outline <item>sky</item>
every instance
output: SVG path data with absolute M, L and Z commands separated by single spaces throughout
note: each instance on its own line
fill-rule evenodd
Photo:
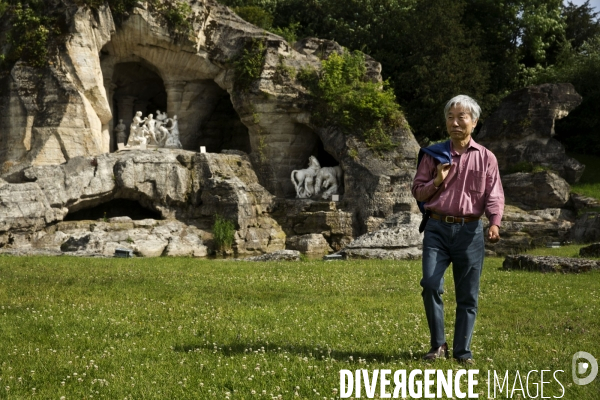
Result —
M 596 12 L 599 12 L 600 10 L 600 0 L 591 0 L 590 3 L 591 6 L 594 7 Z M 573 3 L 579 5 L 583 5 L 581 4 L 585 3 L 585 0 L 569 0 Z M 568 1 L 566 0 L 564 2 L 564 4 L 567 4 Z

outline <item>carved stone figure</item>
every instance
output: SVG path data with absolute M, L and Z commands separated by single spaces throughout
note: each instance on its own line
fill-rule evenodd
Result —
M 142 119 L 142 111 L 138 111 L 133 118 L 133 120 L 130 126 L 130 133 L 129 138 L 127 144 L 127 148 L 131 145 L 139 145 L 143 143 L 147 143 L 147 141 L 143 134 L 139 124 L 145 123 L 146 118 Z M 143 141 L 140 139 L 143 138 Z
M 315 156 L 309 156 L 309 167 L 305 169 L 299 170 L 293 170 L 291 174 L 291 180 L 295 187 L 296 193 L 296 198 L 310 198 L 314 193 L 314 179 L 316 175 L 320 168 L 320 164 Z
M 142 128 L 144 135 L 148 138 L 152 138 L 152 144 L 158 144 L 158 142 L 156 138 L 156 120 L 153 119 L 153 114 L 149 114 L 145 121 L 144 125 Z
M 119 123 L 115 126 L 114 131 L 114 133 L 116 137 L 117 143 L 125 143 L 127 138 L 126 131 L 126 125 L 124 124 L 122 119 L 119 119 Z
M 160 147 L 164 147 L 166 141 L 170 135 L 169 129 L 167 128 L 163 125 L 162 125 L 157 128 L 156 138 Z
M 182 145 L 179 139 L 179 133 L 177 116 L 175 115 L 171 121 L 171 127 L 167 130 L 168 134 L 164 142 L 164 147 L 169 148 L 176 148 L 181 149 Z
M 319 170 L 316 175 L 315 182 L 315 195 L 320 195 L 321 189 L 325 189 L 321 197 L 324 199 L 330 199 L 332 194 L 339 194 L 339 187 L 341 183 L 342 177 L 342 170 L 340 166 L 336 166 L 332 167 L 324 167 Z
M 154 133 L 158 133 L 161 126 L 162 126 L 166 124 L 168 120 L 167 113 L 161 113 L 161 111 L 157 109 L 156 112 L 156 119 L 155 117 L 156 123 L 156 132 Z

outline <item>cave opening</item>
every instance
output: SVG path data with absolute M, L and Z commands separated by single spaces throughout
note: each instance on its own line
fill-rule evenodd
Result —
M 158 220 L 162 219 L 161 214 L 157 212 L 144 207 L 137 201 L 126 199 L 114 199 L 96 206 L 79 210 L 69 214 L 62 220 L 67 221 L 98 220 L 99 219 L 127 216 L 133 220 L 152 219 Z
M 151 114 L 156 118 L 156 111 L 166 112 L 167 108 L 167 93 L 162 79 L 157 72 L 153 71 L 150 66 L 147 66 L 139 62 L 126 62 L 115 65 L 112 80 L 114 87 L 114 92 L 112 100 L 113 104 L 113 118 L 115 127 L 122 118 L 128 136 L 130 125 L 136 112 L 141 111 L 144 118 Z M 111 137 L 111 150 L 115 151 L 118 137 L 114 137 L 114 131 Z
M 223 150 L 240 150 L 249 154 L 251 151 L 250 139 L 248 129 L 241 121 L 231 101 L 229 93 L 222 89 L 213 82 L 210 84 L 206 84 L 212 86 L 210 99 L 212 104 L 206 106 L 210 111 L 201 122 L 199 128 L 199 133 L 194 148 L 201 146 L 206 146 L 207 152 L 213 152 L 217 153 Z
M 337 166 L 340 164 L 331 154 L 327 152 L 324 148 L 323 142 L 317 138 L 315 148 L 313 154 L 317 159 L 322 167 L 328 167 Z

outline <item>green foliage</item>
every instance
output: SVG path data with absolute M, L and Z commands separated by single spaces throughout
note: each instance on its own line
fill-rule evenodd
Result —
M 405 121 L 388 82 L 372 82 L 366 76 L 365 55 L 357 50 L 353 53 L 346 51 L 341 55 L 334 53 L 330 54 L 328 59 L 322 61 L 322 69 L 319 73 L 305 69 L 300 71 L 299 78 L 315 97 L 318 103 L 314 116 L 317 123 L 322 124 L 333 124 L 339 126 L 345 133 L 360 133 L 369 147 L 377 151 L 389 150 L 394 146 L 389 133 L 400 126 Z
M 273 16 L 267 11 L 260 7 L 256 6 L 242 6 L 233 8 L 233 11 L 237 14 L 243 19 L 263 29 L 268 30 L 272 28 Z
M 569 1 L 563 9 L 562 14 L 566 25 L 565 32 L 566 38 L 574 49 L 578 49 L 586 42 L 595 37 L 600 35 L 600 22 L 598 19 L 599 12 L 595 11 L 588 0 L 586 2 L 579 6 Z
M 69 257 L 4 257 L 0 257 L 0 332 L 2 399 L 83 399 L 93 394 L 93 399 L 247 399 L 281 397 L 285 399 L 339 398 L 340 369 L 407 370 L 434 368 L 446 371 L 463 368 L 451 359 L 439 359 L 430 367 L 420 359 L 429 350 L 430 338 L 420 293 L 421 261 L 273 262 L 236 262 L 167 257 L 159 259 L 104 259 Z M 501 270 L 502 258 L 486 258 L 482 277 L 476 328 L 471 345 L 479 372 L 475 393 L 486 399 L 488 371 L 509 372 L 512 381 L 517 370 L 564 370 L 556 375 L 565 388 L 563 399 L 597 400 L 600 389 L 599 379 L 585 386 L 571 384 L 572 354 L 584 350 L 597 357 L 600 352 L 600 272 L 561 274 Z M 452 274 L 448 271 L 444 285 L 448 328 L 454 327 L 455 289 Z M 544 397 L 560 397 L 562 389 L 550 375 L 544 386 Z M 578 248 L 570 246 L 566 255 L 578 254 Z M 529 379 L 530 394 L 537 392 Z M 539 384 L 540 373 L 531 375 Z
M 272 14 L 264 8 L 254 5 L 247 5 L 245 6 L 234 7 L 233 10 L 243 19 L 263 29 L 283 37 L 288 43 L 294 43 L 297 39 L 297 32 L 301 24 L 292 22 L 287 26 L 274 26 L 273 23 L 274 18 Z
M 9 5 L 7 1 L 3 0 L 0 0 L 0 18 L 2 17 L 8 8 Z
M 297 71 L 293 66 L 289 66 L 285 64 L 285 57 L 282 55 L 279 56 L 279 61 L 275 69 L 275 73 L 273 77 L 273 80 L 278 83 L 283 84 L 286 79 L 294 80 L 297 75 Z
M 253 83 L 259 78 L 265 61 L 266 53 L 266 47 L 263 40 L 258 39 L 254 39 L 249 41 L 238 58 L 233 62 L 235 73 L 235 83 L 238 88 L 242 90 L 248 90 Z
M 159 0 L 156 0 L 152 3 L 155 3 L 154 7 L 158 13 L 164 17 L 171 32 L 177 34 L 186 35 L 190 33 L 192 28 L 192 24 L 190 18 L 191 12 L 191 8 L 189 4 L 183 1 L 167 1 L 163 3 Z
M 8 49 L 3 58 L 3 67 L 11 66 L 15 62 L 20 59 L 29 62 L 30 66 L 39 67 L 46 65 L 48 61 L 48 51 L 49 39 L 52 34 L 56 34 L 60 32 L 55 25 L 56 19 L 51 15 L 44 13 L 44 5 L 38 2 L 18 2 L 10 7 L 5 3 L 3 8 L 11 22 L 11 28 L 7 34 Z
M 235 234 L 235 228 L 234 223 L 224 218 L 217 213 L 215 216 L 215 221 L 212 228 L 215 246 L 218 251 L 226 251 L 231 250 L 232 246 L 234 242 Z
M 10 28 L 6 33 L 6 41 L 9 46 L 3 46 L 4 53 L 0 55 L 0 68 L 5 69 L 11 68 L 17 60 L 27 61 L 30 66 L 41 67 L 47 65 L 51 51 L 56 51 L 56 47 L 60 45 L 59 36 L 66 33 L 68 29 L 64 20 L 64 10 L 57 9 L 49 2 L 41 0 L 24 0 L 20 1 L 12 0 L 0 0 L 0 18 L 8 19 Z M 163 18 L 172 34 L 179 35 L 187 35 L 191 30 L 194 17 L 191 13 L 191 8 L 187 2 L 174 0 L 149 0 L 147 4 L 150 11 Z M 89 7 L 93 9 L 108 3 L 114 19 L 118 22 L 129 16 L 132 9 L 138 2 L 137 0 L 73 0 L 76 5 Z
M 271 32 L 284 38 L 288 43 L 292 44 L 297 41 L 298 34 L 297 33 L 300 27 L 300 23 L 292 23 L 288 26 L 284 27 L 274 27 L 270 29 L 270 33 Z

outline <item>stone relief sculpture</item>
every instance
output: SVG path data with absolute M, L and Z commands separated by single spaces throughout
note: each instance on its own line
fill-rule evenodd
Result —
M 152 147 L 179 148 L 183 148 L 179 138 L 178 120 L 176 114 L 172 119 L 168 118 L 166 112 L 162 113 L 157 109 L 157 117 L 155 120 L 153 114 L 149 114 L 146 118 L 142 118 L 142 111 L 137 111 L 130 126 L 130 133 L 126 148 L 131 149 L 136 146 L 141 146 L 145 144 Z M 124 132 L 124 125 L 120 119 L 120 125 L 123 125 Z M 114 131 L 117 132 L 117 127 Z
M 115 126 L 114 131 L 114 135 L 115 133 L 117 143 L 125 143 L 127 139 L 126 129 L 126 125 L 124 124 L 122 119 L 119 119 L 119 123 Z
M 178 124 L 177 116 L 176 115 L 170 120 L 171 124 L 171 129 L 164 129 L 168 132 L 164 140 L 164 148 L 176 148 L 181 149 L 182 145 L 179 139 L 179 135 Z
M 316 174 L 320 168 L 320 164 L 315 156 L 309 156 L 309 167 L 305 169 L 299 170 L 293 170 L 291 174 L 291 180 L 295 187 L 296 193 L 296 198 L 310 198 L 314 193 L 314 178 Z
M 319 196 L 322 190 L 325 190 L 321 196 L 324 199 L 329 199 L 334 194 L 339 194 L 339 189 L 342 177 L 342 170 L 340 166 L 321 168 L 320 164 L 315 156 L 309 156 L 309 167 L 305 169 L 292 171 L 291 178 L 296 190 L 296 198 L 310 198 L 314 196 Z

